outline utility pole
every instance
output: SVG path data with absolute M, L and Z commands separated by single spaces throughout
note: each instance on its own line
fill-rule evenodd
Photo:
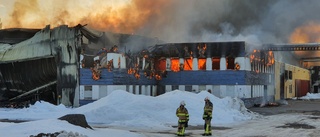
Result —
M 1 18 L 0 19 L 0 29 L 2 29 L 2 25 Z

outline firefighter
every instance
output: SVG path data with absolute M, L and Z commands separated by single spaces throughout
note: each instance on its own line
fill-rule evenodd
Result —
M 204 129 L 205 131 L 203 135 L 206 136 L 208 136 L 212 134 L 211 131 L 211 121 L 212 117 L 213 105 L 209 98 L 210 97 L 207 97 L 204 99 L 205 103 L 203 117 L 204 122 L 205 120 Z
M 185 128 L 188 127 L 189 116 L 188 111 L 185 107 L 185 105 L 186 105 L 184 101 L 181 101 L 180 105 L 177 109 L 176 112 L 176 116 L 179 118 L 178 123 L 178 128 L 177 135 L 180 136 L 184 136 L 185 134 L 184 135 L 185 131 Z

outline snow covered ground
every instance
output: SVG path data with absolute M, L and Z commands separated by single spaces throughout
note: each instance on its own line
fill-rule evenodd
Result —
M 240 99 L 228 97 L 224 98 L 219 98 L 205 91 L 199 93 L 195 93 L 177 90 L 155 97 L 140 95 L 134 95 L 125 91 L 117 90 L 108 96 L 89 104 L 76 108 L 67 108 L 62 105 L 56 106 L 43 101 L 36 103 L 28 108 L 18 109 L 0 108 L 0 119 L 23 120 L 30 122 L 14 123 L 0 122 L 0 130 L 1 136 L 12 137 L 18 137 L 34 135 L 41 133 L 51 133 L 63 131 L 76 136 L 101 137 L 109 136 L 116 137 L 145 137 L 149 136 L 168 137 L 173 136 L 176 131 L 177 119 L 175 112 L 179 104 L 182 100 L 186 102 L 186 108 L 188 109 L 190 116 L 189 126 L 185 132 L 191 136 L 198 136 L 203 132 L 202 128 L 203 122 L 202 117 L 204 102 L 204 98 L 208 96 L 214 105 L 213 119 L 212 123 L 214 127 L 228 127 L 227 129 L 221 130 L 213 130 L 213 136 L 271 136 L 298 136 L 296 137 L 319 135 L 320 129 L 316 128 L 320 126 L 320 116 L 300 114 L 285 114 L 268 116 L 264 116 L 248 111 Z M 67 114 L 84 114 L 89 124 L 95 130 L 85 129 L 79 126 L 75 126 L 65 121 L 58 120 L 56 119 Z M 308 129 L 300 128 L 297 129 L 285 127 L 287 123 L 306 124 Z M 314 99 L 320 99 L 319 94 L 308 94 L 306 97 Z

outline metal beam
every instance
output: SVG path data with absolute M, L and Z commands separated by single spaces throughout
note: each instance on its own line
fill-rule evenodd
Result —
M 38 87 L 27 92 L 17 96 L 13 98 L 9 99 L 11 101 L 22 97 L 30 94 L 35 92 L 39 90 L 47 87 L 57 83 L 57 81 L 52 81 L 54 82 L 51 82 L 42 86 Z
M 269 44 L 263 45 L 263 50 L 274 51 L 313 51 L 320 50 L 320 43 L 309 43 L 305 44 Z

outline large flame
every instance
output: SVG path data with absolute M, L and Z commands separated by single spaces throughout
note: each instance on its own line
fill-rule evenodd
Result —
M 159 10 L 164 9 L 170 4 L 170 1 L 162 0 L 151 1 L 139 0 L 89 0 L 91 1 L 83 0 L 40 0 L 42 1 L 34 0 L 17 0 L 14 4 L 10 17 L 7 17 L 3 22 L 3 28 L 15 28 L 19 27 L 30 28 L 43 28 L 44 26 L 49 24 L 54 27 L 60 25 L 65 25 L 74 26 L 78 24 L 88 24 L 89 27 L 100 30 L 117 32 L 128 33 L 133 33 L 143 26 L 147 22 L 159 14 Z
M 290 43 L 298 43 L 296 44 L 304 43 L 316 43 L 320 42 L 320 23 L 310 22 L 306 24 L 295 29 L 293 33 L 291 35 L 289 41 L 290 39 Z

